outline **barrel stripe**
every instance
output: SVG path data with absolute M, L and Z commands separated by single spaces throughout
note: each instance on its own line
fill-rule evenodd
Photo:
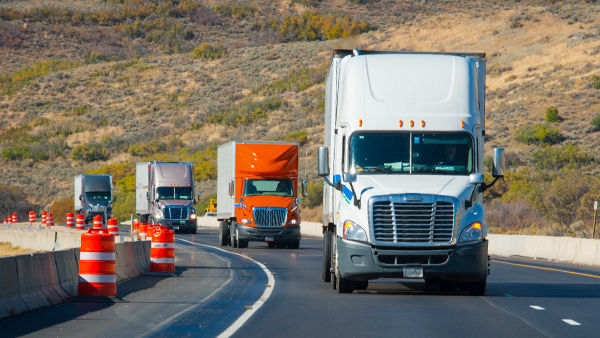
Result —
M 98 283 L 116 283 L 116 275 L 105 275 L 85 274 L 80 274 L 79 277 L 79 282 Z
M 151 248 L 174 248 L 174 243 L 162 243 L 152 242 L 151 244 Z
M 175 263 L 175 259 L 173 258 L 155 258 L 151 257 L 150 260 L 153 263 L 161 263 L 165 264 L 172 263 L 174 264 Z
M 105 260 L 114 261 L 115 259 L 115 253 L 111 252 L 80 252 L 80 260 Z

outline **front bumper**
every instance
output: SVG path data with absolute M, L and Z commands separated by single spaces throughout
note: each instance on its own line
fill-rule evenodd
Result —
M 173 229 L 175 227 L 179 227 L 179 230 L 187 229 L 188 230 L 196 229 L 197 227 L 197 220 L 187 220 L 183 221 L 177 220 L 168 220 L 162 219 L 157 221 L 161 226 L 165 226 L 169 229 Z
M 461 244 L 452 247 L 431 249 L 403 249 L 377 248 L 370 245 L 342 239 L 337 237 L 337 246 L 339 270 L 342 277 L 352 279 L 374 279 L 384 277 L 403 278 L 403 267 L 422 267 L 424 279 L 435 278 L 465 282 L 473 282 L 482 280 L 488 274 L 488 241 L 484 240 L 480 242 Z
M 239 233 L 240 239 L 252 241 L 260 241 L 264 242 L 266 237 L 273 237 L 275 242 L 280 242 L 300 239 L 300 226 L 285 227 L 267 228 L 257 228 L 245 225 L 239 224 L 238 222 L 237 226 Z

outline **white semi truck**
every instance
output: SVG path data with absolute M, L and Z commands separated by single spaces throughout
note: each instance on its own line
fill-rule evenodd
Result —
M 325 122 L 325 145 L 318 149 L 318 173 L 324 178 L 323 211 L 324 246 L 322 275 L 324 281 L 329 282 L 341 293 L 367 288 L 369 280 L 383 277 L 424 279 L 426 283 L 455 287 L 476 295 L 484 294 L 489 267 L 487 232 L 482 204 L 482 193 L 501 177 L 504 171 L 503 148 L 494 149 L 493 183 L 487 184 L 483 182 L 485 119 L 485 53 L 438 53 L 361 51 L 356 50 L 335 50 L 326 83 Z
M 77 214 L 84 214 L 86 223 L 91 223 L 93 217 L 98 215 L 102 216 L 104 222 L 112 216 L 112 203 L 114 199 L 113 192 L 112 176 L 101 174 L 80 174 L 74 177 L 74 209 Z
M 188 162 L 155 162 L 137 162 L 136 167 L 136 213 L 140 222 L 147 222 L 161 225 L 179 232 L 196 233 L 197 225 L 197 215 L 194 207 L 196 200 L 194 194 L 193 165 Z

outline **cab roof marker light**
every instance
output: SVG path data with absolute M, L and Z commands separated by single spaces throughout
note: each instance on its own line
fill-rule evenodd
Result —
M 465 124 L 464 120 L 461 120 L 461 128 L 465 128 Z
M 399 127 L 403 127 L 403 121 L 401 120 L 399 120 Z
M 361 118 L 358 123 L 358 126 L 361 127 L 362 127 L 363 122 Z
M 421 127 L 424 128 L 426 124 L 424 120 L 422 120 L 421 123 Z
M 410 120 L 410 127 L 414 127 L 414 121 L 412 120 Z

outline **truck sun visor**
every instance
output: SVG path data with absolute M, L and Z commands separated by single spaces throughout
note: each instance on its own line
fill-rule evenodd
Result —
M 267 146 L 258 144 L 238 144 L 236 154 L 236 177 L 250 176 L 273 177 L 298 177 L 298 146 L 287 144 L 270 144 Z
M 86 176 L 83 181 L 83 191 L 86 192 L 102 191 L 106 191 L 111 192 L 110 176 Z

